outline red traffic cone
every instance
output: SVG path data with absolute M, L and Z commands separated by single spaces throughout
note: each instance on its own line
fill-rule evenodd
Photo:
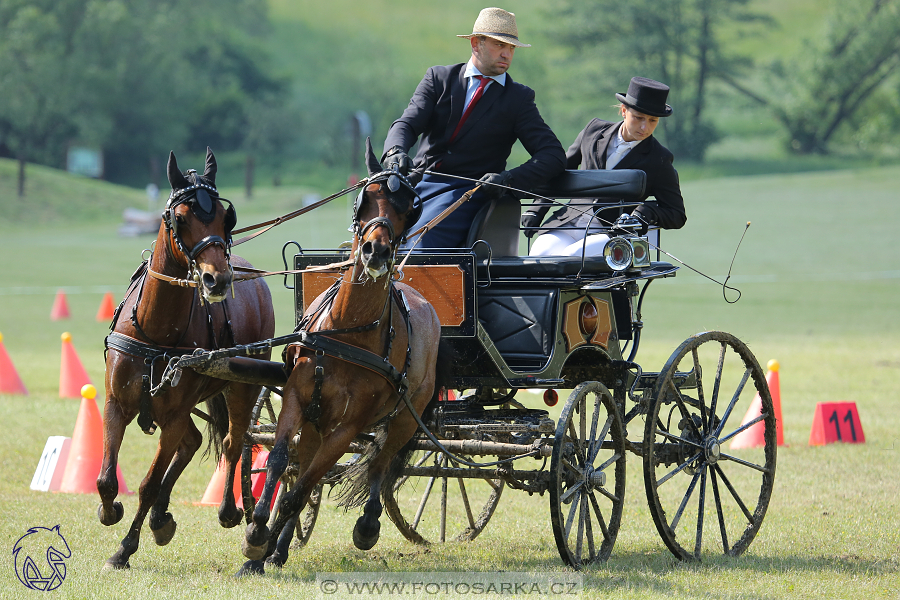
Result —
M 51 312 L 51 319 L 55 321 L 63 319 L 67 319 L 71 316 L 68 308 L 66 296 L 63 290 L 58 290 Z
M 2 342 L 4 338 L 0 332 L 0 393 L 27 395 L 28 393 L 11 360 Z
M 96 321 L 101 322 L 111 321 L 113 319 L 115 312 L 115 303 L 111 292 L 107 292 L 104 296 L 97 313 L 96 317 Z
M 253 470 L 259 469 L 263 471 L 251 475 L 251 489 L 254 497 L 257 501 L 262 493 L 266 480 L 266 474 L 267 463 L 269 455 L 269 451 L 265 450 L 260 450 L 255 459 L 253 465 Z M 278 481 L 276 485 L 272 498 L 270 509 L 273 507 L 282 481 Z
M 778 446 L 784 446 L 782 416 L 779 383 L 779 362 L 773 359 L 768 362 L 767 382 L 773 402 L 773 410 L 776 421 L 776 440 Z M 730 449 L 748 448 L 764 446 L 764 422 L 760 421 L 738 434 L 732 439 Z M 757 393 L 741 424 L 742 426 L 761 415 L 762 411 L 761 398 Z
M 71 342 L 71 334 L 66 332 L 61 335 L 62 343 L 62 352 L 60 374 L 59 398 L 76 398 L 81 397 L 81 390 L 84 385 L 91 383 L 90 379 L 85 370 Z
M 200 502 L 194 503 L 195 505 L 206 506 L 219 506 L 222 500 L 224 491 L 224 486 L 226 477 L 224 456 L 220 458 L 216 469 L 211 478 Z M 241 471 L 241 460 L 239 460 L 235 468 L 235 476 L 232 491 L 237 508 L 243 508 L 243 500 L 240 475 Z M 252 456 L 255 460 L 258 447 L 254 445 Z
M 103 424 L 95 401 L 96 391 L 93 385 L 87 384 L 81 390 L 82 401 L 72 437 L 64 474 L 59 487 L 59 492 L 72 493 L 97 493 L 96 481 L 101 469 L 103 454 Z M 120 494 L 130 494 L 123 477 L 120 466 L 117 464 L 117 475 Z

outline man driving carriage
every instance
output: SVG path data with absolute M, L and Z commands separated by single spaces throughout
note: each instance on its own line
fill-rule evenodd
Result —
M 458 35 L 470 40 L 472 56 L 467 63 L 429 68 L 401 117 L 393 123 L 386 137 L 382 161 L 388 170 L 395 166 L 404 174 L 415 168 L 524 189 L 534 189 L 564 170 L 566 158 L 561 143 L 542 118 L 535 104 L 533 90 L 512 80 L 508 73 L 516 47 L 531 47 L 519 41 L 514 14 L 498 8 L 486 8 L 481 11 L 470 34 Z M 462 246 L 474 216 L 484 203 L 503 194 L 504 188 L 485 184 L 472 198 L 424 235 L 418 248 L 447 248 Z M 471 181 L 426 174 L 415 187 L 424 203 L 422 215 L 414 230 L 427 223 L 473 187 Z M 532 158 L 516 168 L 506 170 L 506 163 L 513 145 L 519 139 Z M 414 161 L 406 153 L 422 136 Z

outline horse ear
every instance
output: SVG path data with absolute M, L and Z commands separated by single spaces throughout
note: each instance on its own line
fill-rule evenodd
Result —
M 203 176 L 205 178 L 215 187 L 215 178 L 217 171 L 217 165 L 216 160 L 210 148 L 207 146 L 207 152 L 205 170 Z
M 169 182 L 173 190 L 183 189 L 184 188 L 189 187 L 190 184 L 181 172 L 178 167 L 174 152 L 170 151 L 167 167 L 167 174 Z
M 370 138 L 366 137 L 366 164 L 369 176 L 383 171 L 384 170 L 377 158 L 372 147 Z

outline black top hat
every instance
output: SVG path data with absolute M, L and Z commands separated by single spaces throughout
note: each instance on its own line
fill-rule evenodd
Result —
M 654 80 L 642 77 L 633 77 L 629 85 L 627 94 L 615 93 L 616 97 L 620 102 L 633 109 L 645 114 L 658 117 L 666 117 L 672 115 L 673 109 L 666 102 L 669 91 L 669 86 Z

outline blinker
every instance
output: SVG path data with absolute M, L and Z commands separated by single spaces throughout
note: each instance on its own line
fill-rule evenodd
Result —
M 202 212 L 206 213 L 210 213 L 213 208 L 212 200 L 206 190 L 202 188 L 198 188 L 195 193 L 196 200 L 199 205 Z

